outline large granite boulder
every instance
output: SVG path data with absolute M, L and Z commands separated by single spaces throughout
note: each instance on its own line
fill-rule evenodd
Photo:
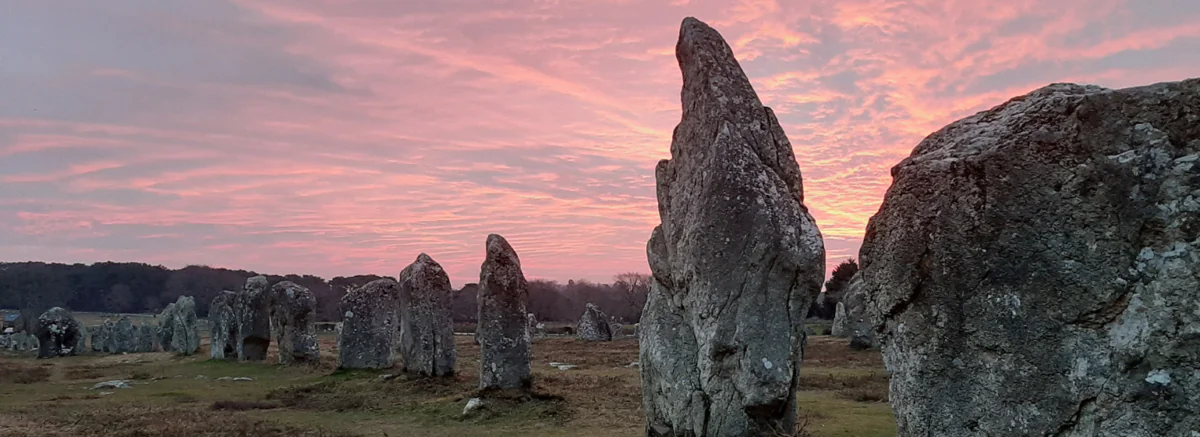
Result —
M 212 359 L 237 358 L 238 316 L 236 309 L 238 304 L 239 294 L 226 290 L 219 293 L 210 304 L 209 309 L 210 341 L 210 355 Z
M 612 327 L 609 322 L 609 317 L 596 306 L 591 303 L 587 303 L 585 311 L 580 318 L 577 324 L 576 334 L 580 340 L 589 341 L 611 341 L 613 337 Z
M 522 272 L 519 258 L 509 243 L 500 235 L 490 234 L 487 239 L 485 260 L 481 268 L 478 296 L 478 320 L 476 338 L 481 350 L 480 390 L 532 388 L 530 337 L 526 325 L 527 318 L 526 303 L 528 292 L 528 284 Z
M 271 298 L 270 285 L 265 275 L 248 278 L 238 299 L 235 311 L 238 317 L 238 336 L 236 343 L 237 354 L 239 361 L 262 361 L 266 359 L 271 339 L 270 304 Z
M 762 105 L 730 49 L 718 32 L 692 17 L 683 22 L 675 52 L 683 74 L 682 119 L 674 132 L 670 159 L 659 162 L 656 172 L 660 224 L 652 233 L 647 250 L 653 278 L 647 304 L 640 322 L 640 361 L 643 383 L 643 398 L 648 436 L 715 436 L 792 435 L 796 418 L 795 394 L 805 339 L 804 317 L 821 288 L 826 273 L 823 239 L 804 203 L 801 173 L 789 142 L 772 111 Z
M 457 355 L 453 330 L 451 303 L 453 290 L 448 276 L 444 269 L 428 255 L 421 253 L 413 263 L 405 268 L 399 275 L 399 316 L 400 330 L 399 347 L 406 372 L 429 376 L 449 376 L 454 374 Z
M 112 331 L 111 339 L 112 349 L 111 353 L 133 353 L 137 352 L 137 330 L 129 317 L 125 316 L 121 316 L 115 324 Z
M 341 299 L 340 308 L 343 316 L 342 327 L 338 340 L 339 354 L 339 367 L 345 369 L 376 369 L 389 368 L 394 365 L 398 326 L 397 320 L 399 285 L 394 279 L 379 279 L 357 288 L 352 289 Z
M 38 317 L 38 330 L 36 334 L 39 343 L 38 358 L 46 358 L 75 355 L 82 351 L 79 346 L 81 339 L 85 337 L 83 326 L 75 319 L 70 311 L 60 307 L 53 307 Z
M 1200 80 L 1192 80 L 1119 90 L 1068 84 L 1054 84 L 952 124 L 924 139 L 908 157 L 892 169 L 893 181 L 877 214 L 870 220 L 860 255 L 869 308 L 877 320 L 886 365 L 892 374 L 891 397 L 901 436 L 1094 436 L 1105 437 L 1196 436 L 1200 429 L 1200 251 Z
M 315 325 L 317 304 L 315 296 L 309 289 L 289 281 L 282 281 L 272 286 L 271 319 L 272 329 L 275 334 L 279 353 L 279 363 L 284 364 L 314 364 L 319 362 L 320 353 Z

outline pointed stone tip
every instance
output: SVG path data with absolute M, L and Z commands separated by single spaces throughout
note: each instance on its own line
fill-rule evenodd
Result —
M 489 255 L 507 252 L 512 252 L 511 246 L 504 237 L 497 234 L 489 234 L 486 244 L 487 246 L 487 251 Z
M 430 256 L 425 253 L 421 252 L 418 256 L 416 260 L 419 263 L 433 263 L 434 261 Z

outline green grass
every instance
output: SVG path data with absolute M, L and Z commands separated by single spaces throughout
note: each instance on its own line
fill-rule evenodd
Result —
M 477 393 L 478 349 L 468 337 L 459 339 L 459 375 L 444 379 L 414 379 L 403 375 L 384 381 L 379 375 L 400 373 L 398 368 L 379 371 L 336 371 L 330 337 L 322 337 L 324 358 L 318 367 L 289 367 L 273 364 L 207 360 L 204 355 L 182 358 L 166 354 L 94 355 L 46 360 L 8 354 L 0 355 L 0 369 L 35 369 L 30 384 L 0 384 L 0 436 L 15 435 L 35 437 L 93 435 L 110 437 L 207 435 L 213 437 L 248 435 L 355 436 L 565 436 L 644 436 L 639 370 L 623 366 L 637 359 L 637 342 L 631 339 L 595 344 L 560 338 L 534 341 L 535 398 L 520 398 L 510 393 L 487 394 L 485 410 L 471 417 L 461 417 L 463 405 Z M 894 436 L 896 432 L 889 404 L 871 398 L 886 397 L 886 378 L 877 352 L 850 352 L 840 338 L 812 337 L 801 374 L 800 409 L 812 437 L 863 436 Z M 95 382 L 135 377 L 133 388 L 110 390 L 105 394 L 89 389 Z M 564 372 L 545 365 L 552 360 L 579 364 L 580 368 Z M 244 382 L 216 380 L 225 376 L 254 378 Z

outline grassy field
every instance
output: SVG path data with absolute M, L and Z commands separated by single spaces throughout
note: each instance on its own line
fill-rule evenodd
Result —
M 467 400 L 475 395 L 480 352 L 469 336 L 458 337 L 460 375 L 453 379 L 435 381 L 384 376 L 392 372 L 337 372 L 333 336 L 322 336 L 323 363 L 314 367 L 285 367 L 274 365 L 207 361 L 207 353 L 181 359 L 166 353 L 82 356 L 43 360 L 7 352 L 0 354 L 0 436 L 391 436 L 644 436 L 639 371 L 626 366 L 637 359 L 637 342 L 631 338 L 605 343 L 586 343 L 568 338 L 536 339 L 534 345 L 535 395 L 498 395 L 485 401 L 488 405 L 481 413 L 465 419 L 460 415 Z M 800 414 L 811 437 L 895 436 L 895 425 L 886 399 L 887 383 L 878 352 L 851 352 L 841 339 L 819 336 L 810 338 L 799 395 Z M 131 388 L 90 390 L 95 383 L 116 379 L 130 380 Z M 580 366 L 565 372 L 549 366 L 548 362 L 564 362 Z M 221 377 L 250 377 L 253 381 L 222 381 Z

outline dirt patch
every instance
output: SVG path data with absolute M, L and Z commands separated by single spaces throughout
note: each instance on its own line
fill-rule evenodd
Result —
M 46 381 L 50 379 L 52 372 L 48 366 L 43 366 L 20 364 L 13 362 L 5 362 L 0 370 L 0 384 L 32 384 Z

